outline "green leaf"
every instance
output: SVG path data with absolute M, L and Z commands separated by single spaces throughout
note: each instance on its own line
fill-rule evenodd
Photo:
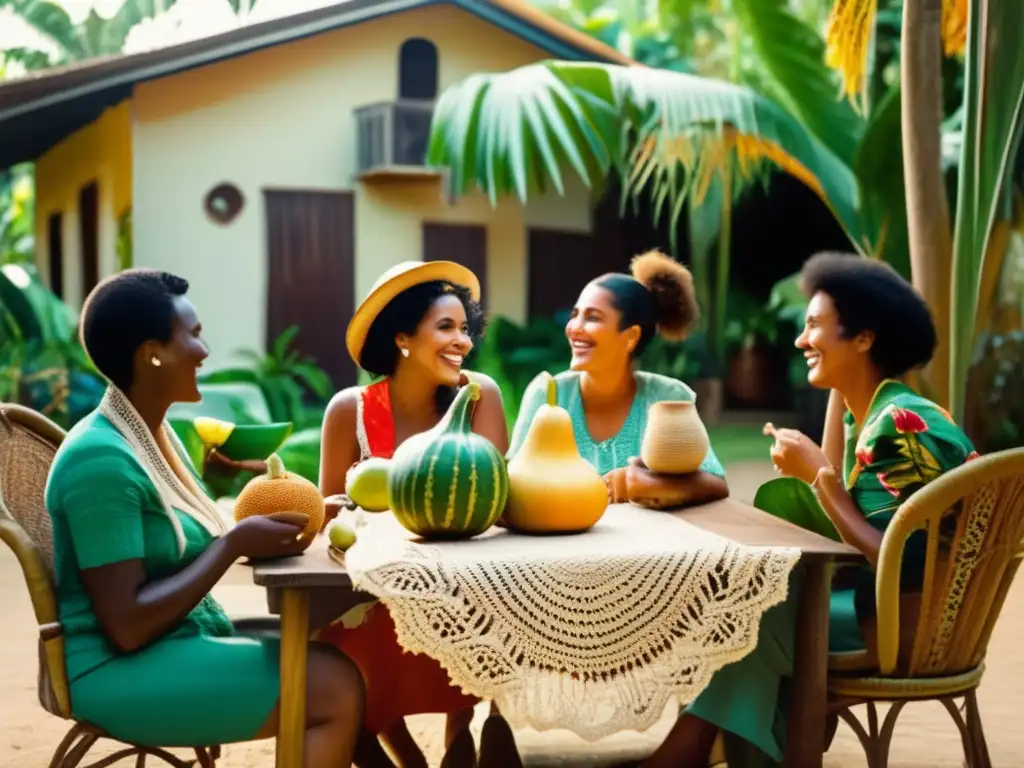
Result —
M 42 283 L 34 265 L 26 263 L 0 265 L 0 305 L 4 305 L 10 319 L 17 328 L 18 336 L 28 342 L 38 341 L 44 343 L 65 342 L 74 335 L 76 321 L 73 312 Z
M 986 258 L 1002 258 L 1002 253 L 987 254 L 988 247 L 997 218 L 1006 217 L 1012 164 L 1024 127 L 1024 61 L 1018 40 L 1008 31 L 1024 29 L 1024 3 L 976 0 L 969 5 L 968 41 L 965 62 L 965 86 L 962 148 L 954 241 L 951 316 L 950 402 L 954 419 L 963 421 L 967 375 L 973 353 L 981 274 L 986 270 Z
M 863 245 L 867 252 L 886 261 L 905 277 L 910 279 L 910 262 L 902 152 L 901 92 L 898 85 L 889 90 L 876 105 L 854 158 L 853 168 L 860 184 L 864 235 L 868 241 Z
M 27 70 L 33 70 L 44 69 L 51 66 L 50 57 L 48 53 L 23 47 L 5 49 L 0 55 L 0 59 L 21 64 Z
M 276 452 L 289 471 L 304 477 L 315 484 L 319 484 L 319 470 L 321 446 L 321 429 L 317 427 L 298 431 L 292 434 Z
M 755 66 L 771 97 L 792 114 L 846 163 L 850 163 L 864 125 L 847 100 L 838 98 L 839 86 L 834 75 L 825 65 L 825 45 L 821 35 L 789 11 L 787 0 L 734 0 L 733 9 L 757 56 Z
M 101 44 L 104 53 L 119 52 L 123 49 L 125 41 L 132 28 L 144 20 L 154 18 L 167 11 L 175 5 L 176 0 L 125 0 L 114 16 L 103 24 Z
M 41 0 L 0 0 L 0 10 L 8 7 L 38 32 L 53 41 L 61 51 L 63 59 L 67 61 L 77 61 L 88 57 L 88 52 L 68 14 L 58 3 Z
M 797 478 L 781 477 L 767 482 L 760 486 L 755 496 L 753 506 L 774 516 L 835 541 L 841 541 L 841 537 L 830 519 L 824 511 L 810 486 Z

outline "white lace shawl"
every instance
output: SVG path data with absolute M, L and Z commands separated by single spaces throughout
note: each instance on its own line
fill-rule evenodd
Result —
M 98 409 L 113 425 L 130 445 L 138 461 L 153 483 L 162 501 L 165 513 L 175 533 L 180 555 L 184 554 L 186 546 L 184 531 L 173 510 L 177 510 L 193 519 L 214 537 L 220 536 L 228 531 L 228 525 L 215 504 L 192 479 L 188 466 L 187 452 L 174 431 L 166 422 L 162 426 L 162 435 L 174 450 L 186 483 L 172 468 L 153 435 L 127 397 L 112 384 L 107 390 Z

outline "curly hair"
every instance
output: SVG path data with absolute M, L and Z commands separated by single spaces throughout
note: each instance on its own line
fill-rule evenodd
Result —
M 125 391 L 133 384 L 135 353 L 142 344 L 148 341 L 166 342 L 171 339 L 175 316 L 174 300 L 186 294 L 189 288 L 188 280 L 169 273 L 151 269 L 135 268 L 120 272 L 103 280 L 90 292 L 83 305 L 80 327 L 80 336 L 83 347 L 99 372 L 120 390 Z
M 682 341 L 699 319 L 699 308 L 691 273 L 686 267 L 658 250 L 651 250 L 634 258 L 631 263 L 631 275 L 611 273 L 598 278 L 595 284 L 611 292 L 613 304 L 620 314 L 620 330 L 636 325 L 641 328 L 641 337 L 633 352 L 634 358 L 642 353 L 656 333 L 671 341 Z
M 887 263 L 850 254 L 826 252 L 815 255 L 806 262 L 801 273 L 801 289 L 809 299 L 819 292 L 826 294 L 834 305 L 844 338 L 853 338 L 865 331 L 874 333 L 874 340 L 869 355 L 881 375 L 886 378 L 897 378 L 930 362 L 937 346 L 937 335 L 933 316 L 923 297 Z
M 370 326 L 360 359 L 360 367 L 372 374 L 380 376 L 393 376 L 398 364 L 399 352 L 394 339 L 400 333 L 413 334 L 431 307 L 442 297 L 448 295 L 455 295 L 462 304 L 466 313 L 470 336 L 475 346 L 485 331 L 484 313 L 480 303 L 474 300 L 469 288 L 445 281 L 437 280 L 414 285 L 397 295 L 378 315 Z M 454 395 L 454 390 L 449 387 L 439 387 L 437 398 L 439 412 L 445 412 Z

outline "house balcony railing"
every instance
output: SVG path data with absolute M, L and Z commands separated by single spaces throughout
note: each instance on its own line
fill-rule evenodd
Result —
M 361 177 L 384 175 L 439 175 L 438 171 L 427 167 L 426 160 L 434 102 L 430 100 L 418 100 L 400 99 L 393 102 L 377 103 L 355 109 L 357 145 L 357 174 Z

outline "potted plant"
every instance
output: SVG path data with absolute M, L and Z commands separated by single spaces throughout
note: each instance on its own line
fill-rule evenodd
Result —
M 774 295 L 767 303 L 750 306 L 729 322 L 726 328 L 726 345 L 733 351 L 729 358 L 726 390 L 728 397 L 740 407 L 766 409 L 778 407 L 785 399 L 785 366 L 788 356 L 782 347 L 790 343 L 791 335 L 785 332 L 790 324 L 786 317 L 786 305 Z M 731 301 L 730 306 L 742 306 L 742 301 Z

